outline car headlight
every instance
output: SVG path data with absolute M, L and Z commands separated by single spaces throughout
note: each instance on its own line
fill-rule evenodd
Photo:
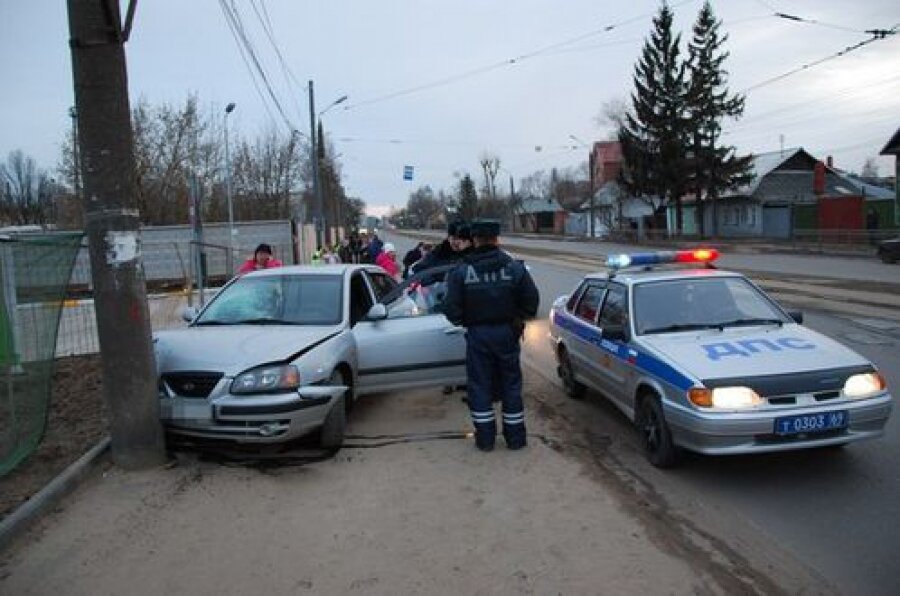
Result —
M 298 388 L 300 384 L 300 376 L 297 367 L 293 365 L 278 365 L 274 366 L 265 366 L 250 370 L 239 375 L 232 381 L 231 394 L 246 394 L 279 392 Z
M 729 409 L 742 409 L 751 408 L 761 404 L 763 400 L 752 388 L 741 386 L 721 387 L 713 389 L 703 388 L 693 388 L 688 391 L 688 398 L 695 405 L 706 408 Z
M 843 388 L 843 393 L 845 397 L 856 399 L 870 397 L 881 392 L 886 389 L 886 381 L 880 373 L 876 372 L 870 372 L 851 375 L 846 381 Z

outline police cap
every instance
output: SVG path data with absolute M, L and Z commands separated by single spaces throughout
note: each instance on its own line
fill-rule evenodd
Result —
M 456 236 L 459 225 L 463 222 L 456 220 L 458 221 L 453 221 L 448 224 L 447 231 L 447 236 Z
M 471 230 L 471 226 L 466 222 L 458 222 L 458 224 L 455 236 L 459 239 L 466 240 L 471 240 L 473 235 Z
M 500 235 L 500 223 L 492 220 L 475 220 L 470 225 L 471 235 L 475 237 L 492 238 Z

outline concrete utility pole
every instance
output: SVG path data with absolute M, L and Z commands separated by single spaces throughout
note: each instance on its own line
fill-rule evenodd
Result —
M 317 146 L 316 114 L 314 104 L 314 89 L 313 80 L 308 81 L 310 123 L 310 131 L 311 163 L 313 183 L 313 191 L 315 199 L 315 209 L 314 214 L 316 234 L 316 250 L 323 246 L 322 235 L 324 227 L 323 199 L 319 182 L 319 170 Z
M 102 361 L 104 394 L 111 413 L 112 456 L 117 465 L 127 469 L 138 469 L 159 465 L 165 461 L 164 439 L 159 417 L 159 405 L 139 233 L 139 214 L 136 208 L 135 168 L 124 50 L 127 27 L 123 33 L 118 0 L 67 0 L 75 98 L 78 117 L 86 232 L 88 236 L 96 314 Z
M 594 149 L 592 146 L 589 153 L 588 167 L 589 165 L 589 202 L 590 236 L 592 239 L 596 237 L 595 230 L 595 185 L 594 181 L 595 171 L 595 156 Z

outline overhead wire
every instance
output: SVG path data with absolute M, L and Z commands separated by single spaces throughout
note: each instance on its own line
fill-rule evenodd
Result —
M 240 55 L 247 69 L 255 89 L 270 120 L 274 122 L 275 118 L 270 108 L 252 67 L 241 42 L 229 11 L 226 5 L 226 0 L 219 0 L 220 7 L 237 46 Z
M 292 124 L 273 89 L 268 76 L 245 29 L 239 12 L 233 0 L 229 3 L 225 0 L 220 0 L 220 4 L 236 35 L 239 45 L 242 45 L 256 73 L 259 77 L 277 111 L 288 129 L 289 135 L 297 127 Z
M 874 42 L 884 39 L 886 36 L 877 35 L 873 34 L 870 38 L 861 41 L 846 47 L 839 51 L 824 57 L 802 65 L 779 75 L 761 81 L 744 89 L 741 93 L 745 94 L 749 92 L 780 81 L 793 75 L 810 69 L 824 63 L 844 56 Z M 889 34 L 895 34 L 900 25 L 895 25 L 889 32 Z
M 293 83 L 297 83 L 297 79 L 291 70 L 285 59 L 278 43 L 275 38 L 273 27 L 266 8 L 264 0 L 258 0 L 261 7 L 261 9 L 257 7 L 257 0 L 251 0 L 250 4 L 261 26 L 275 53 L 281 67 L 282 74 L 285 80 L 285 83 L 289 91 L 289 95 L 293 101 L 300 119 L 304 117 L 304 110 L 296 95 L 290 91 Z
M 592 30 L 567 39 L 562 41 L 549 44 L 513 57 L 501 60 L 426 83 L 413 86 L 372 98 L 347 105 L 343 110 L 351 110 L 431 89 L 448 85 L 455 82 L 488 73 L 499 69 L 513 66 L 535 57 L 545 54 L 551 51 L 577 43 L 608 32 L 628 24 L 641 20 L 655 13 L 643 13 Z M 672 5 L 673 9 L 697 0 L 682 0 Z

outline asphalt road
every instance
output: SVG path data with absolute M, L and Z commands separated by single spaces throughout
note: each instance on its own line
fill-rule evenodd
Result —
M 751 527 L 789 551 L 846 594 L 892 594 L 900 584 L 900 571 L 896 564 L 896 553 L 900 551 L 900 497 L 900 424 L 895 413 L 883 438 L 838 449 L 814 450 L 780 454 L 718 458 L 691 455 L 676 471 L 660 472 L 644 461 L 636 435 L 629 422 L 597 394 L 591 394 L 577 424 L 604 430 L 598 438 L 628 476 L 666 498 L 672 510 L 681 515 L 717 518 L 725 528 L 732 519 L 735 527 Z M 900 381 L 900 311 L 895 321 L 831 314 L 827 308 L 806 312 L 806 325 L 845 343 L 876 363 L 897 395 Z M 726 256 L 720 266 L 779 273 L 865 280 L 876 274 L 900 282 L 900 267 L 854 258 L 768 254 Z M 529 325 L 523 357 L 554 382 L 555 361 L 546 340 L 546 315 L 553 298 L 572 290 L 584 273 L 562 265 L 549 264 L 545 258 L 528 261 L 542 297 L 539 319 Z M 553 249 L 554 245 L 568 251 L 601 250 L 597 245 L 536 240 L 504 239 L 504 245 L 514 250 L 517 245 Z M 401 259 L 411 240 L 393 237 Z M 739 546 L 742 536 L 725 536 Z M 612 252 L 619 248 L 602 246 L 602 250 Z

